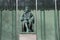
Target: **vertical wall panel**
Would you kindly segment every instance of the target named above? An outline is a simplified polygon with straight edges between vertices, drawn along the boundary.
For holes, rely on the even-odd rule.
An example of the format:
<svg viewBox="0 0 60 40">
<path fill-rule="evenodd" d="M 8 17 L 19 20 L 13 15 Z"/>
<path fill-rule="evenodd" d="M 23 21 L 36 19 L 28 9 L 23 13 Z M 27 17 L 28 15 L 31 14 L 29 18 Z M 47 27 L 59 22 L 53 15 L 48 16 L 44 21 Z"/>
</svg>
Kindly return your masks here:
<svg viewBox="0 0 60 40">
<path fill-rule="evenodd" d="M 1 10 L 0 12 L 0 40 L 1 40 Z"/>
<path fill-rule="evenodd" d="M 41 40 L 46 40 L 45 36 L 46 38 L 45 34 L 46 36 L 45 31 L 45 11 L 44 10 L 40 12 L 43 12 L 39 14 L 42 14 L 40 15 L 41 17 L 41 23 L 40 21 L 41 25 Z"/>
<path fill-rule="evenodd" d="M 0 40 L 1 40 L 2 30 L 2 11 L 0 11 Z"/>
<path fill-rule="evenodd" d="M 14 9 L 12 12 L 12 40 L 17 40 L 16 33 L 16 11 Z"/>
<path fill-rule="evenodd" d="M 45 11 L 45 18 L 47 19 L 45 19 L 46 31 L 46 40 L 55 40 L 55 31 L 54 20 L 54 10 L 50 10 L 48 11 L 49 10 Z"/>
<path fill-rule="evenodd" d="M 2 40 L 12 40 L 12 34 L 11 36 L 12 32 L 12 12 L 7 10 L 4 10 L 2 13 Z"/>
<path fill-rule="evenodd" d="M 59 11 L 59 38 L 60 36 L 60 9 Z M 60 40 L 60 38 L 58 39 Z"/>
<path fill-rule="evenodd" d="M 37 20 L 37 25 L 36 23 L 37 27 L 37 40 L 41 40 L 41 11 L 40 10 L 36 12 L 38 13 L 34 14 L 37 15 L 38 18 L 36 18 Z"/>
</svg>

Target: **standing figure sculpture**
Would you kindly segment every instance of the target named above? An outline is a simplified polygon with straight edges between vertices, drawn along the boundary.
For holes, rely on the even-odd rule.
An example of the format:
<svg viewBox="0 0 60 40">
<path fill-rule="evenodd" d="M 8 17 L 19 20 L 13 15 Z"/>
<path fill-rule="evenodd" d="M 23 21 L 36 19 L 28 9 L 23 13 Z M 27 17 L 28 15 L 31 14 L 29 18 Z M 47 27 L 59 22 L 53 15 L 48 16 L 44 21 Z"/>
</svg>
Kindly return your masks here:
<svg viewBox="0 0 60 40">
<path fill-rule="evenodd" d="M 33 32 L 35 30 L 33 30 L 34 18 L 33 14 L 31 13 L 28 7 L 25 8 L 25 12 L 22 16 L 22 20 L 21 18 L 22 24 L 22 32 Z"/>
</svg>

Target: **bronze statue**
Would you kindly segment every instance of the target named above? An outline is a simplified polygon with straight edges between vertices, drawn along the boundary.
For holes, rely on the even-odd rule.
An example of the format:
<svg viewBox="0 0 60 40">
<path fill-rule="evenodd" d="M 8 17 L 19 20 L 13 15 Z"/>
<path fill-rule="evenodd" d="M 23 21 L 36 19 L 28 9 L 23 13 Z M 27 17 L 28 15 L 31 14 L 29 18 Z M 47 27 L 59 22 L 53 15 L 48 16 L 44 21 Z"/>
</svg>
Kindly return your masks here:
<svg viewBox="0 0 60 40">
<path fill-rule="evenodd" d="M 34 17 L 32 13 L 30 11 L 28 7 L 26 7 L 25 12 L 22 16 L 22 19 L 21 20 L 23 24 L 22 25 L 22 31 L 25 32 L 33 32 L 34 31 L 32 27 L 33 27 L 34 21 Z"/>
</svg>

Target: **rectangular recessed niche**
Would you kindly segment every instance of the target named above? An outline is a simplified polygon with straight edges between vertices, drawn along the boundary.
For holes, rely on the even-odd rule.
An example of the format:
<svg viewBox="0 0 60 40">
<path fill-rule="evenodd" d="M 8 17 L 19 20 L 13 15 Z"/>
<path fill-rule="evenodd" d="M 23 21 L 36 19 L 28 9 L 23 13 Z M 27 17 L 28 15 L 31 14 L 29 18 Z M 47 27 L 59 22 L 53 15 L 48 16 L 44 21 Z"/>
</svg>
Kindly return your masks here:
<svg viewBox="0 0 60 40">
<path fill-rule="evenodd" d="M 19 40 L 36 40 L 36 34 L 20 34 L 19 36 Z"/>
</svg>

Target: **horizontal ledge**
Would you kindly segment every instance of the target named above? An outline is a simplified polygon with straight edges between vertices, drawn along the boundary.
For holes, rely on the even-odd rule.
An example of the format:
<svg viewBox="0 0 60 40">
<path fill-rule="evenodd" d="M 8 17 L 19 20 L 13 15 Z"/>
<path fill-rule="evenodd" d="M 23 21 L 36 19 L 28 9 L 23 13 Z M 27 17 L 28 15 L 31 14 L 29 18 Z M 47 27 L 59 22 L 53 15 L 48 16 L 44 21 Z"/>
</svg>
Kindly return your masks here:
<svg viewBox="0 0 60 40">
<path fill-rule="evenodd" d="M 22 32 L 19 34 L 36 34 L 36 32 Z"/>
</svg>

